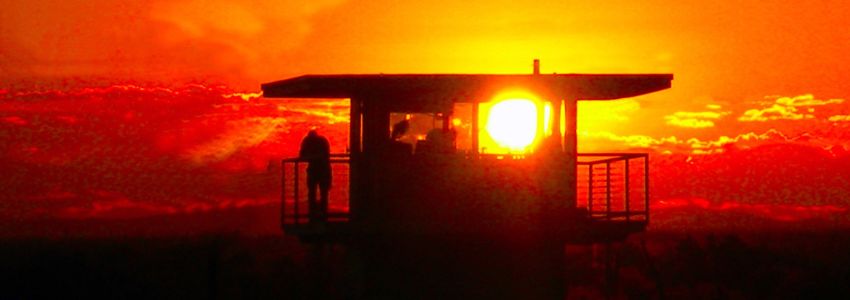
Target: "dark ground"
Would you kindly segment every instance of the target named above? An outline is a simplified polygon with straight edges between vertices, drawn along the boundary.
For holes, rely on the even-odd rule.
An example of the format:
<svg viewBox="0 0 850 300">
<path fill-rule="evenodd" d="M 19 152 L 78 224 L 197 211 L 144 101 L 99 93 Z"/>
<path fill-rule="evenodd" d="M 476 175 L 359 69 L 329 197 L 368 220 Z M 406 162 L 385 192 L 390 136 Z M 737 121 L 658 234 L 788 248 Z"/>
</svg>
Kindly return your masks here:
<svg viewBox="0 0 850 300">
<path fill-rule="evenodd" d="M 343 266 L 320 275 L 309 267 L 310 255 L 296 239 L 279 235 L 209 234 L 192 236 L 148 237 L 124 237 L 6 238 L 0 246 L 0 299 L 24 299 L 61 297 L 74 298 L 265 298 L 306 299 L 320 297 L 343 298 L 350 290 Z M 611 248 L 611 267 L 619 275 L 606 282 L 604 267 L 605 247 L 568 246 L 566 250 L 569 298 L 576 299 L 604 298 L 607 292 L 612 298 L 661 299 L 723 299 L 836 298 L 850 293 L 850 231 L 792 232 L 763 232 L 738 233 L 678 233 L 651 232 L 636 236 Z M 344 248 L 336 247 L 331 250 L 329 263 L 342 265 Z"/>
<path fill-rule="evenodd" d="M 590 298 L 604 298 L 606 291 L 616 298 L 641 299 L 811 299 L 840 298 L 850 292 L 850 234 L 846 231 L 792 232 L 753 231 L 742 233 L 714 232 L 692 233 L 650 232 L 633 237 L 626 242 L 615 246 L 612 251 L 612 269 L 616 269 L 618 275 L 607 287 L 604 278 L 604 246 L 598 246 L 590 250 L 580 249 L 572 254 L 568 269 L 571 291 L 570 298 L 579 299 L 586 295 Z"/>
</svg>

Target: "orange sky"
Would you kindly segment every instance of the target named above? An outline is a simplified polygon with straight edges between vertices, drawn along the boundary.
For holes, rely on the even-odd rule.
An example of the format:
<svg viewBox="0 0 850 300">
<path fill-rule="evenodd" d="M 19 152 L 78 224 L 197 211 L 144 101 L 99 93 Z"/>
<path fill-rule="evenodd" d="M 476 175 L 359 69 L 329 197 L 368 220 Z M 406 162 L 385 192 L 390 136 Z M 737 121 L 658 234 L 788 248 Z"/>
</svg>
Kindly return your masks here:
<svg viewBox="0 0 850 300">
<path fill-rule="evenodd" d="M 676 1 L 531 1 L 361 1 L 326 0 L 322 1 L 107 1 L 4 1 L 0 16 L 0 60 L 4 82 L 22 78 L 86 77 L 91 76 L 165 82 L 208 79 L 256 90 L 256 83 L 307 73 L 443 72 L 448 73 L 528 73 L 531 58 L 541 58 L 545 72 L 676 72 L 676 96 L 686 97 L 681 102 L 700 96 L 739 98 L 769 94 L 793 95 L 811 93 L 825 97 L 844 97 L 839 81 L 850 69 L 846 61 L 850 46 L 849 5 L 844 1 Z"/>
<path fill-rule="evenodd" d="M 530 73 L 532 58 L 541 59 L 543 73 L 675 73 L 672 89 L 633 99 L 580 105 L 579 136 L 581 151 L 637 149 L 687 156 L 723 152 L 731 146 L 746 148 L 772 143 L 799 144 L 829 151 L 850 148 L 850 90 L 845 85 L 850 69 L 850 3 L 836 0 L 770 1 L 486 1 L 351 1 L 335 0 L 163 1 L 41 1 L 3 0 L 0 23 L 0 133 L 7 137 L 0 145 L 5 160 L 46 167 L 86 166 L 104 152 L 119 158 L 131 153 L 123 146 L 96 137 L 125 138 L 123 131 L 100 131 L 104 127 L 117 126 L 137 136 L 128 143 L 145 144 L 147 159 L 172 159 L 190 169 L 262 170 L 281 137 L 298 140 L 307 123 L 320 122 L 330 131 L 340 129 L 339 103 L 288 105 L 223 96 L 234 91 L 257 92 L 261 83 L 304 74 L 331 73 Z M 70 183 L 32 187 L 33 200 L 65 195 L 62 186 L 73 186 L 70 193 L 88 199 L 90 204 L 118 192 L 120 201 L 149 201 L 180 208 L 175 202 L 123 181 L 85 189 Z M 14 178 L 0 183 L 27 193 Z M 223 203 L 207 195 L 191 201 Z M 56 138 L 56 133 L 71 134 L 74 138 Z M 839 194 L 838 199 L 850 203 L 849 195 Z M 270 196 L 259 190 L 250 197 Z M 116 169 L 132 168 L 114 161 Z M 23 170 L 18 179 L 34 174 Z M 30 212 L 45 208 L 34 203 Z M 163 107 L 181 112 L 163 113 Z M 227 203 L 242 201 L 231 196 Z"/>
<path fill-rule="evenodd" d="M 311 73 L 529 73 L 532 58 L 542 59 L 543 72 L 576 73 L 675 73 L 674 89 L 642 98 L 637 109 L 628 110 L 627 118 L 645 120 L 639 130 L 619 134 L 660 134 L 671 131 L 664 117 L 678 112 L 704 112 L 706 104 L 717 104 L 730 113 L 720 119 L 734 119 L 749 109 L 760 109 L 765 96 L 797 96 L 811 94 L 818 99 L 846 99 L 850 96 L 841 83 L 850 71 L 847 54 L 850 50 L 850 5 L 843 1 L 675 1 L 597 1 L 410 1 L 260 1 L 10 1 L 0 13 L 0 82 L 8 86 L 45 86 L 65 88 L 77 85 L 140 82 L 169 85 L 191 82 L 221 83 L 244 91 L 256 91 L 259 83 Z M 706 138 L 720 136 L 706 129 L 688 134 Z M 622 116 L 600 116 L 596 123 L 607 123 Z"/>
</svg>

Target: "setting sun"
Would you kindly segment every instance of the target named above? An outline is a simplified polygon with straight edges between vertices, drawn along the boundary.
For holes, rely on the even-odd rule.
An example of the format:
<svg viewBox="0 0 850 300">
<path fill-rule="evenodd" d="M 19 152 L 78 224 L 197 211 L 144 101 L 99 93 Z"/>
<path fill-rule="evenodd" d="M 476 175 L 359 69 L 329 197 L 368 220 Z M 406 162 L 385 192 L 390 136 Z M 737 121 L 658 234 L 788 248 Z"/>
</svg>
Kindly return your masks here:
<svg viewBox="0 0 850 300">
<path fill-rule="evenodd" d="M 505 147 L 513 151 L 519 151 L 523 150 L 532 144 L 536 136 L 537 118 L 537 109 L 536 105 L 533 101 L 526 99 L 507 99 L 493 105 L 489 112 L 487 119 L 486 128 L 487 132 L 499 146 Z"/>
</svg>

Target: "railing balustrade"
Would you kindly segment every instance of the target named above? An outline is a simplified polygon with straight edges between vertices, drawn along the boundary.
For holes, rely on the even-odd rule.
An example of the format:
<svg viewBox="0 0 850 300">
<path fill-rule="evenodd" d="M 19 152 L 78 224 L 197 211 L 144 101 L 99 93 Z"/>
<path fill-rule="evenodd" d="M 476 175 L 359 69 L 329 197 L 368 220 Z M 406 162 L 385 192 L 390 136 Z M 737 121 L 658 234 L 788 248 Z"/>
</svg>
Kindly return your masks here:
<svg viewBox="0 0 850 300">
<path fill-rule="evenodd" d="M 648 153 L 583 153 L 578 155 L 577 164 L 577 183 L 576 198 L 578 207 L 587 209 L 589 217 L 595 220 L 635 222 L 636 221 L 649 222 L 649 178 Z"/>
<path fill-rule="evenodd" d="M 289 158 L 281 160 L 281 226 L 300 225 L 310 224 L 310 207 L 307 190 L 307 175 L 306 170 L 308 165 L 307 161 L 297 158 Z M 349 218 L 349 180 L 350 160 L 348 154 L 332 154 L 330 160 L 332 171 L 332 186 L 329 192 L 328 209 L 324 222 L 347 222 Z M 320 193 L 317 190 L 317 199 Z"/>
<path fill-rule="evenodd" d="M 642 153 L 578 153 L 576 164 L 577 174 L 576 202 L 578 208 L 586 208 L 589 218 L 597 221 L 626 222 L 649 222 L 649 175 L 648 154 Z M 310 224 L 310 206 L 307 197 L 307 180 L 306 169 L 309 163 L 297 158 L 289 158 L 281 161 L 281 227 L 304 225 Z M 329 223 L 346 222 L 350 219 L 349 202 L 349 184 L 350 158 L 348 154 L 332 154 L 331 159 L 333 182 L 329 197 L 328 210 L 323 221 Z"/>
</svg>

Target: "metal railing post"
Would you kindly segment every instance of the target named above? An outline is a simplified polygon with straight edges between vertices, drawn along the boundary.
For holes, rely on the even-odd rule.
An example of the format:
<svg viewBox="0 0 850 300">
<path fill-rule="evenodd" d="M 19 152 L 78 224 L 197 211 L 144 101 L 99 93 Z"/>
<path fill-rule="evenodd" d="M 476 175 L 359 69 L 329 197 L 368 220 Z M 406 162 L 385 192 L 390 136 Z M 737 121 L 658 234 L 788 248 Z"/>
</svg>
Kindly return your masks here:
<svg viewBox="0 0 850 300">
<path fill-rule="evenodd" d="M 281 195 L 280 220 L 281 228 L 285 231 L 294 227 L 313 224 L 310 218 L 310 214 L 315 208 L 310 207 L 309 201 L 303 201 L 307 199 L 301 197 L 302 186 L 301 177 L 301 166 L 304 165 L 306 170 L 307 161 L 296 158 L 281 159 L 280 166 L 281 166 L 280 191 Z M 349 193 L 348 197 L 341 197 L 336 201 L 348 206 L 348 211 L 332 213 L 328 210 L 325 215 L 336 221 L 346 222 L 350 220 L 350 213 L 351 197 L 350 190 L 352 186 L 349 181 Z M 350 177 L 351 165 L 350 157 L 343 154 L 331 154 L 331 158 L 332 171 L 338 175 L 343 173 L 345 168 L 332 168 L 343 163 L 348 166 L 347 171 L 344 175 Z M 288 169 L 291 165 L 293 175 L 287 175 Z M 290 198 L 293 202 L 291 207 L 287 202 Z M 288 187 L 290 180 L 293 182 L 293 187 Z M 302 201 L 307 203 L 307 207 L 303 207 Z M 333 222 L 329 218 L 327 222 Z M 289 191 L 293 194 L 290 196 Z"/>
<path fill-rule="evenodd" d="M 589 170 L 588 185 L 588 211 L 590 215 L 591 219 L 593 216 L 593 162 L 588 165 Z"/>
<path fill-rule="evenodd" d="M 610 162 L 606 162 L 606 219 L 610 221 L 611 217 L 611 164 Z"/>
<path fill-rule="evenodd" d="M 645 193 L 644 197 L 645 203 L 644 211 L 645 215 L 645 220 L 648 225 L 649 222 L 649 203 L 650 205 L 649 197 L 650 193 L 649 176 L 649 167 L 648 154 L 644 154 L 644 189 Z"/>
<path fill-rule="evenodd" d="M 285 170 L 286 168 L 286 164 L 284 160 L 281 160 L 280 164 L 281 168 L 281 210 L 280 208 L 281 217 L 280 222 L 281 230 L 285 227 L 286 222 L 285 218 L 286 218 L 285 212 L 286 212 L 286 174 Z"/>
<path fill-rule="evenodd" d="M 625 192 L 625 214 L 627 224 L 630 220 L 630 175 L 629 162 L 629 158 L 626 158 L 624 162 L 625 164 L 624 174 L 625 184 L 624 188 Z"/>
<path fill-rule="evenodd" d="M 295 225 L 299 225 L 300 221 L 299 201 L 299 162 L 296 160 L 294 164 L 294 197 L 293 195 L 294 203 L 294 217 Z"/>
<path fill-rule="evenodd" d="M 635 218 L 644 217 L 638 221 L 644 221 L 648 224 L 650 211 L 650 193 L 649 154 L 645 153 L 584 153 L 577 156 L 599 157 L 599 159 L 583 162 L 577 165 L 588 165 L 588 200 L 587 204 L 589 213 L 593 218 L 594 208 L 593 204 L 594 190 L 594 166 L 605 164 L 605 180 L 599 180 L 604 182 L 605 204 L 604 212 L 597 210 L 597 219 L 604 219 L 608 221 L 614 221 L 624 217 L 626 222 L 629 223 Z M 643 192 L 644 210 L 636 209 L 639 203 L 632 205 L 631 200 L 640 201 L 639 196 L 631 196 L 631 190 L 634 186 L 631 182 L 633 169 L 631 166 L 631 161 L 643 159 L 643 174 L 638 173 L 634 176 L 643 176 Z M 612 200 L 614 191 L 612 179 L 612 164 L 624 162 L 622 187 L 624 195 L 619 196 L 625 202 L 615 210 L 612 206 Z"/>
</svg>

